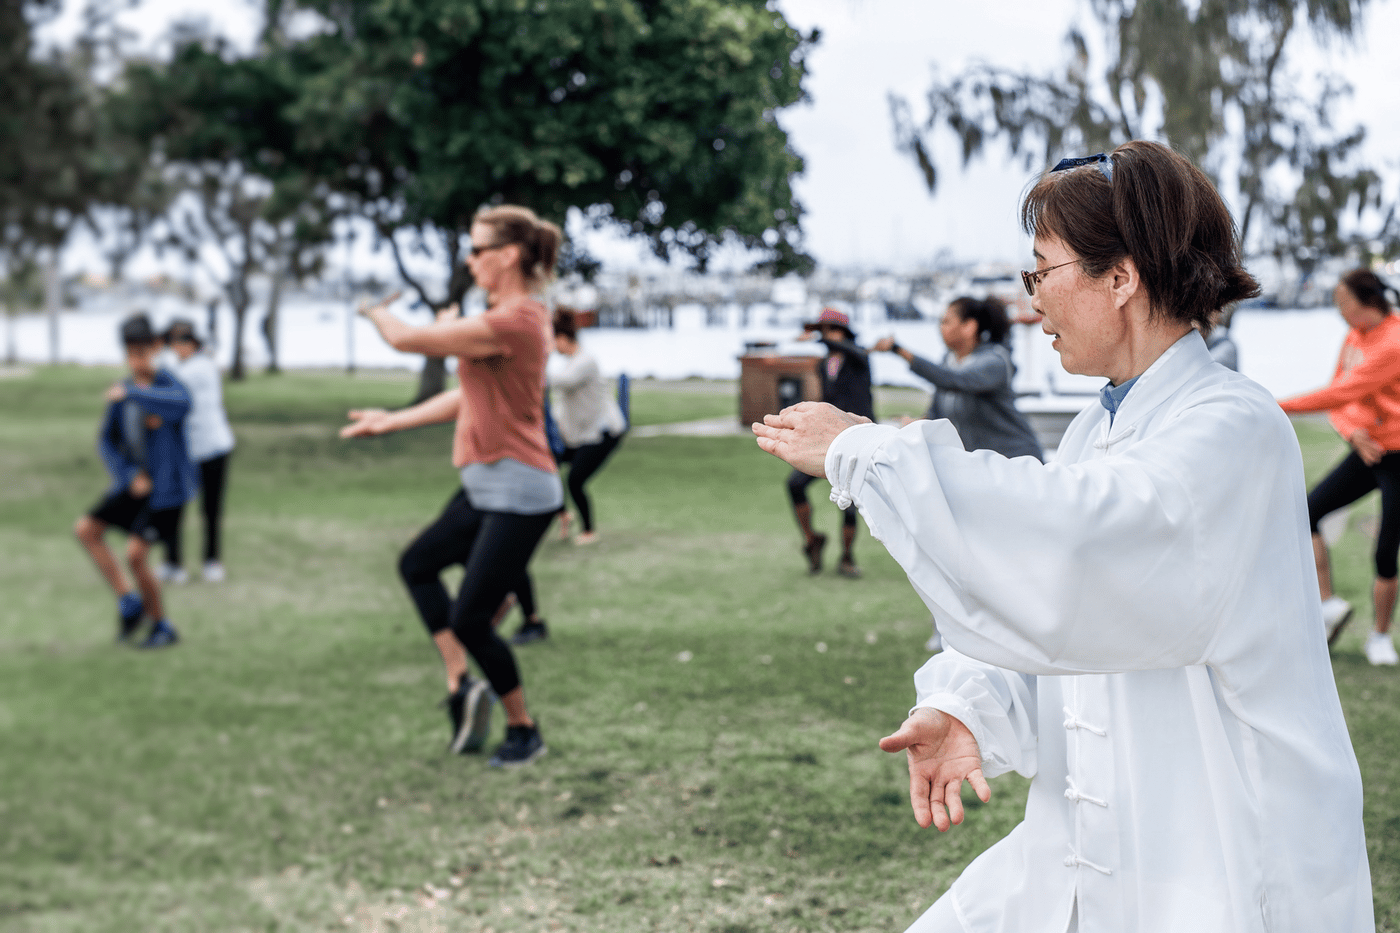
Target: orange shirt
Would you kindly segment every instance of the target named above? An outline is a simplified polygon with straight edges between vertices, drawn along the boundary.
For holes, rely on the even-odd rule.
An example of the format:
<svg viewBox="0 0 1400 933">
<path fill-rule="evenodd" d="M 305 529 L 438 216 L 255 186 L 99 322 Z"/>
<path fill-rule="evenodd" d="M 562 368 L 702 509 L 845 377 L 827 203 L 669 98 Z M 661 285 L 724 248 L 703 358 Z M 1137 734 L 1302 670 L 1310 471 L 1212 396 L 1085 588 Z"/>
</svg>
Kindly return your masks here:
<svg viewBox="0 0 1400 933">
<path fill-rule="evenodd" d="M 1280 405 L 1285 412 L 1296 413 L 1326 410 L 1335 429 L 1347 440 L 1356 429 L 1363 429 L 1387 451 L 1400 451 L 1400 317 L 1392 314 L 1365 333 L 1354 328 L 1346 336 L 1332 382 L 1328 388 L 1282 401 Z"/>
<path fill-rule="evenodd" d="M 503 355 L 477 359 L 458 357 L 458 370 L 461 398 L 453 444 L 453 462 L 457 469 L 471 463 L 493 463 L 507 457 L 544 471 L 555 472 L 557 468 L 546 439 L 543 412 L 546 362 L 553 333 L 548 312 L 540 302 L 530 299 L 485 312 L 484 318 L 498 340 L 508 348 Z"/>
</svg>

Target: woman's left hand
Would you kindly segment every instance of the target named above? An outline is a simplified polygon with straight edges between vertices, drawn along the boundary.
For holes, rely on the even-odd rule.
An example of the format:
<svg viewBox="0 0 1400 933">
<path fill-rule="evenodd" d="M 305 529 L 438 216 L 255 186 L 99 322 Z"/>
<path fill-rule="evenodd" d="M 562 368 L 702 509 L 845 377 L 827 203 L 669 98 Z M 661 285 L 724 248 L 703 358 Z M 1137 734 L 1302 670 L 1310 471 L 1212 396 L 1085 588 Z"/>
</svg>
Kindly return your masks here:
<svg viewBox="0 0 1400 933">
<path fill-rule="evenodd" d="M 383 408 L 350 410 L 347 414 L 351 421 L 339 430 L 339 436 L 346 439 L 359 437 L 374 436 L 386 433 L 392 430 L 389 420 L 391 413 Z"/>
<path fill-rule="evenodd" d="M 814 476 L 824 476 L 827 451 L 838 435 L 848 428 L 859 424 L 870 423 L 870 419 L 842 411 L 831 404 L 805 401 L 785 409 L 776 415 L 766 415 L 762 424 L 754 423 L 752 428 L 761 449 L 782 459 L 797 469 Z"/>
</svg>

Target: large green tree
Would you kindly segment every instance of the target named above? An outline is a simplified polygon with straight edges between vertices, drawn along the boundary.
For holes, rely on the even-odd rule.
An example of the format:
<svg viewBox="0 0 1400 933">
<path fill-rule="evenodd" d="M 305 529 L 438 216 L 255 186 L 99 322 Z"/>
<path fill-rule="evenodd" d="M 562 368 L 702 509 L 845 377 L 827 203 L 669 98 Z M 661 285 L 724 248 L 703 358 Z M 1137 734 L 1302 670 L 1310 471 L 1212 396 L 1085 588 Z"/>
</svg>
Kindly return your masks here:
<svg viewBox="0 0 1400 933">
<path fill-rule="evenodd" d="M 1160 136 L 1238 192 L 1240 226 L 1249 251 L 1293 261 L 1306 272 L 1320 257 L 1389 236 L 1392 249 L 1400 242 L 1400 232 L 1393 228 L 1393 198 L 1386 198 L 1379 174 L 1361 160 L 1362 127 L 1337 128 L 1334 118 L 1338 101 L 1350 88 L 1329 74 L 1302 76 L 1289 67 L 1290 53 L 1310 36 L 1323 41 L 1345 41 L 1357 29 L 1367 0 L 1089 0 L 1095 30 L 1070 29 L 1066 37 L 1069 58 L 1058 70 L 1042 75 L 980 63 L 930 88 L 926 114 L 916 117 L 906 99 L 890 97 L 898 142 L 918 163 L 931 191 L 940 179 L 932 135 L 945 130 L 957 140 L 964 166 L 992 144 L 1003 145 L 1029 167 L 1046 167 L 1064 155 L 1088 154 L 1143 135 Z"/>
<path fill-rule="evenodd" d="M 572 206 L 597 225 L 614 225 L 647 239 L 659 257 L 686 256 L 703 268 L 717 245 L 729 239 L 760 251 L 775 268 L 801 267 L 800 214 L 790 183 L 803 166 L 777 119 L 781 110 L 803 99 L 804 55 L 817 35 L 803 35 L 760 0 L 304 0 L 286 0 L 275 13 L 283 17 L 295 8 L 320 15 L 323 29 L 283 45 L 277 59 L 298 95 L 286 110 L 297 129 L 294 158 L 310 172 L 329 179 L 353 210 L 370 221 L 392 251 L 404 279 L 434 308 L 459 299 L 470 284 L 460 259 L 472 216 L 481 205 L 501 201 L 527 205 L 559 222 Z M 429 245 L 448 262 L 441 291 L 412 272 L 404 252 Z M 429 366 L 420 395 L 436 387 L 442 368 Z"/>
</svg>

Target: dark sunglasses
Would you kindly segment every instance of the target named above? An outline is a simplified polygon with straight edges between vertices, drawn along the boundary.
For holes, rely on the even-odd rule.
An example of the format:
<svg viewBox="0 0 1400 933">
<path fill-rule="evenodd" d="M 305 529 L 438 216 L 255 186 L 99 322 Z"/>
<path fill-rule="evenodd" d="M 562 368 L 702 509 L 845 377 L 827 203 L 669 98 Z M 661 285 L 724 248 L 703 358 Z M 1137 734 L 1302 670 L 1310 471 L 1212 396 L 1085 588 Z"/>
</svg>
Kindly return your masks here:
<svg viewBox="0 0 1400 933">
<path fill-rule="evenodd" d="M 509 244 L 505 243 L 501 243 L 484 246 L 479 246 L 473 243 L 470 247 L 468 252 L 468 256 L 478 256 L 484 253 L 503 248 Z"/>
</svg>

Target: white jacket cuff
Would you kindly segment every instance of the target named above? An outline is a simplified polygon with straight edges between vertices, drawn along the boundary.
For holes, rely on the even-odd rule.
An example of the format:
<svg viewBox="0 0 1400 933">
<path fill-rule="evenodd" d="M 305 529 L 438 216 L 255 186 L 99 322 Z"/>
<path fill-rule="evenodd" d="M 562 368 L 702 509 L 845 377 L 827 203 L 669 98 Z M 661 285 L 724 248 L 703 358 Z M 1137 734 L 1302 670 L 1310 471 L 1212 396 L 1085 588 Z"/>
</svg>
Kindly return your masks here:
<svg viewBox="0 0 1400 933">
<path fill-rule="evenodd" d="M 954 693 L 938 693 L 923 699 L 910 709 L 909 714 L 919 709 L 928 709 L 942 712 L 960 721 L 972 734 L 977 744 L 984 774 L 989 777 L 998 775 L 1010 770 L 1005 761 L 992 753 L 993 741 L 985 725 L 971 703 Z"/>
<path fill-rule="evenodd" d="M 824 465 L 827 478 L 831 485 L 831 499 L 841 509 L 849 508 L 853 504 L 860 506 L 860 494 L 871 459 L 885 441 L 899 432 L 897 427 L 871 423 L 852 426 L 841 433 L 829 447 Z"/>
</svg>

